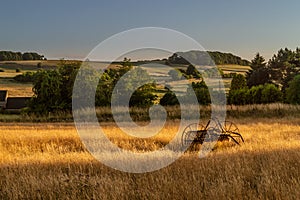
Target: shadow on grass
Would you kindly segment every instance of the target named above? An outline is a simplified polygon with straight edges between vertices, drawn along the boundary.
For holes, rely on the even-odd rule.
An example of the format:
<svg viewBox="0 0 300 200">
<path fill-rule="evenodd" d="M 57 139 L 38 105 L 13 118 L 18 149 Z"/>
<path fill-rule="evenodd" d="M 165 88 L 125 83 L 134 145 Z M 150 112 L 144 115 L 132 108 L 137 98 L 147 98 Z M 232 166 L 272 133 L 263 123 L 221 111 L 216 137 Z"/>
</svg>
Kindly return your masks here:
<svg viewBox="0 0 300 200">
<path fill-rule="evenodd" d="M 297 199 L 300 195 L 300 148 L 262 152 L 241 152 L 234 154 L 212 154 L 203 159 L 198 159 L 196 154 L 186 154 L 181 158 L 171 165 L 158 171 L 141 174 L 130 174 L 114 170 L 94 160 L 89 162 L 71 161 L 63 161 L 52 163 L 36 163 L 8 165 L 2 164 L 0 168 L 0 199 L 7 199 L 116 199 L 198 199 L 202 198 L 211 199 L 245 199 Z"/>
</svg>

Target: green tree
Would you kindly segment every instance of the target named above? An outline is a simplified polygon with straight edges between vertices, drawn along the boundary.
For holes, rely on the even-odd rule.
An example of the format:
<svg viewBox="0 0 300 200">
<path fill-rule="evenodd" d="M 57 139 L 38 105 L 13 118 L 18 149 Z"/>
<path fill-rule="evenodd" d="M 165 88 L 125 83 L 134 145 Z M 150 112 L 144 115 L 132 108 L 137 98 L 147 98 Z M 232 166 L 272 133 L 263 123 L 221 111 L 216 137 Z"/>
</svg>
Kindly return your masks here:
<svg viewBox="0 0 300 200">
<path fill-rule="evenodd" d="M 286 95 L 286 99 L 288 103 L 295 104 L 300 104 L 300 75 L 298 75 L 294 77 L 292 81 L 289 82 L 289 87 L 287 88 Z"/>
<path fill-rule="evenodd" d="M 22 57 L 23 60 L 34 60 L 34 59 L 31 53 L 24 53 Z"/>
<path fill-rule="evenodd" d="M 248 89 L 246 88 L 240 88 L 242 89 L 238 89 L 230 91 L 228 98 L 228 100 L 227 98 L 229 104 L 240 105 L 244 105 L 248 103 Z"/>
<path fill-rule="evenodd" d="M 166 94 L 165 92 L 165 94 L 160 100 L 160 104 L 164 106 L 171 105 L 179 105 L 179 102 L 176 96 L 172 91 L 168 90 Z"/>
<path fill-rule="evenodd" d="M 135 91 L 131 97 L 129 102 L 129 106 L 134 107 L 148 107 L 154 104 L 154 101 L 158 98 L 156 97 L 158 96 L 153 93 L 155 89 L 155 85 L 154 83 L 152 84 L 147 84 L 140 87 L 136 90 Z"/>
<path fill-rule="evenodd" d="M 201 78 L 202 77 L 200 73 L 195 67 L 194 65 L 190 65 L 187 67 L 186 74 L 192 76 L 194 78 Z"/>
<path fill-rule="evenodd" d="M 45 59 L 43 55 L 40 55 L 36 53 L 32 53 L 26 52 L 23 54 L 20 52 L 4 51 L 0 51 L 0 61 L 10 61 L 27 60 L 41 60 Z"/>
<path fill-rule="evenodd" d="M 235 74 L 232 79 L 231 84 L 230 91 L 241 89 L 247 88 L 246 80 L 244 76 L 241 74 Z"/>
<path fill-rule="evenodd" d="M 54 70 L 40 70 L 33 75 L 33 89 L 34 95 L 30 102 L 29 107 L 30 107 L 30 111 L 42 114 L 45 114 L 49 112 L 54 112 L 62 110 L 70 110 L 72 107 L 72 96 L 74 81 L 79 69 L 80 63 L 66 63 L 62 61 L 62 62 L 58 68 Z"/>
<path fill-rule="evenodd" d="M 110 106 L 111 102 L 111 98 L 113 89 L 113 78 L 109 76 L 110 75 L 106 72 L 104 72 L 101 77 L 98 85 L 97 88 L 96 94 L 95 101 L 96 106 Z"/>
<path fill-rule="evenodd" d="M 262 68 L 266 66 L 266 63 L 264 57 L 262 56 L 258 53 L 257 53 L 254 58 L 255 59 L 251 60 L 250 66 L 252 70 L 256 70 Z"/>
<path fill-rule="evenodd" d="M 193 82 L 191 86 L 189 86 L 187 90 L 187 94 L 186 98 L 188 98 L 187 101 L 188 102 L 189 97 L 190 99 L 190 93 L 191 95 L 193 91 L 195 93 L 199 104 L 203 105 L 207 105 L 211 103 L 211 100 L 209 90 L 207 86 L 204 81 L 200 81 L 202 82 L 196 82 L 198 83 Z"/>
<path fill-rule="evenodd" d="M 251 104 L 261 104 L 262 102 L 262 92 L 264 88 L 264 86 L 263 85 L 259 85 L 257 86 L 252 86 L 248 91 L 247 98 L 248 96 L 248 103 Z"/>
<path fill-rule="evenodd" d="M 257 53 L 254 58 L 251 62 L 250 67 L 251 65 L 251 69 L 248 71 L 246 76 L 247 80 L 247 84 L 250 89 L 253 86 L 262 85 L 267 83 L 270 82 L 270 70 L 267 68 L 265 60 L 259 53 Z"/>
<path fill-rule="evenodd" d="M 85 66 L 81 66 L 82 62 L 71 62 L 61 61 L 58 67 L 59 77 L 60 75 L 62 84 L 60 90 L 61 96 L 64 103 L 64 109 L 71 110 L 72 108 L 72 103 L 73 87 L 75 80 L 77 74 L 80 67 L 85 68 L 85 72 L 90 74 L 85 77 L 95 76 L 94 77 L 98 76 L 92 68 Z M 89 72 L 92 71 L 93 73 Z"/>
<path fill-rule="evenodd" d="M 264 87 L 262 91 L 261 102 L 264 103 L 271 103 L 280 102 L 282 99 L 282 94 L 280 90 L 273 84 L 268 84 L 264 85 Z"/>
<path fill-rule="evenodd" d="M 232 79 L 230 88 L 229 93 L 227 99 L 228 103 L 231 104 L 239 105 L 243 105 L 247 103 L 247 87 L 246 80 L 244 76 L 240 74 L 234 74 Z"/>
<path fill-rule="evenodd" d="M 14 79 L 16 81 L 25 83 L 26 82 L 34 82 L 34 80 L 36 73 L 34 72 L 25 72 L 25 73 L 15 76 Z"/>
<path fill-rule="evenodd" d="M 134 68 L 126 73 L 122 76 L 122 79 L 114 81 L 114 82 L 118 82 L 118 88 L 115 89 L 117 93 L 116 94 L 116 99 L 111 100 L 117 102 L 118 105 L 121 105 L 128 106 L 122 103 L 126 103 L 121 99 L 127 99 L 129 94 L 133 94 L 130 98 L 130 106 L 148 106 L 153 104 L 155 99 L 158 97 L 152 93 L 155 91 L 155 84 L 147 72 L 147 71 L 139 67 L 135 68 Z M 113 85 L 113 88 L 115 88 L 115 85 Z"/>
<path fill-rule="evenodd" d="M 29 104 L 31 111 L 36 112 L 41 114 L 45 114 L 49 112 L 53 112 L 54 111 L 63 109 L 63 103 L 60 90 L 62 86 L 62 82 L 61 77 L 58 71 L 59 70 L 53 70 L 49 71 L 39 71 L 36 75 L 35 77 L 33 89 L 34 95 Z"/>
<path fill-rule="evenodd" d="M 299 73 L 300 64 L 299 62 L 300 52 L 298 48 L 297 48 L 295 52 L 286 48 L 284 49 L 280 49 L 277 54 L 273 56 L 271 60 L 269 62 L 269 66 L 271 73 L 271 82 L 277 85 L 281 88 L 284 93 L 286 91 L 284 90 L 288 87 L 288 83 Z"/>
</svg>

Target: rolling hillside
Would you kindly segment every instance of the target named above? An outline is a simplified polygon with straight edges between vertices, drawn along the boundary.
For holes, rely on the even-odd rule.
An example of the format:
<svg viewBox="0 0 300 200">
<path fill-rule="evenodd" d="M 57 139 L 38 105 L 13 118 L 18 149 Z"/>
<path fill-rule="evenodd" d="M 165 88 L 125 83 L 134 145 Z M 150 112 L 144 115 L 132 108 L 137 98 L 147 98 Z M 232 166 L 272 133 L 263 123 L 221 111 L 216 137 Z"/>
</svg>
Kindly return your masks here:
<svg viewBox="0 0 300 200">
<path fill-rule="evenodd" d="M 30 61 L 25 60 L 21 61 L 0 61 L 0 90 L 9 90 L 9 96 L 31 96 L 33 95 L 31 83 L 21 83 L 17 82 L 12 78 L 25 72 L 36 71 L 40 69 L 53 69 L 58 66 L 61 60 L 36 60 Z M 225 74 L 236 73 L 245 74 L 250 68 L 249 66 L 241 65 L 238 63 L 248 64 L 249 62 L 240 58 L 240 57 L 230 54 L 226 53 L 214 52 L 209 52 L 212 58 L 217 57 L 217 65 Z M 143 61 L 131 62 L 136 66 L 140 66 L 144 64 L 152 63 L 163 64 L 170 64 L 172 67 L 183 70 L 186 70 L 188 64 L 184 63 L 181 59 L 173 55 L 167 59 L 148 61 Z M 203 58 L 204 52 L 190 51 L 180 54 L 185 54 L 185 56 L 192 57 L 196 57 Z M 228 91 L 231 83 L 231 78 L 225 78 L 223 79 L 226 90 Z M 116 62 L 110 65 L 113 67 L 120 66 L 122 62 Z M 105 62 L 100 62 L 105 68 L 108 63 Z M 67 60 L 66 62 L 78 62 L 80 61 Z M 169 83 L 173 85 L 177 83 Z M 225 63 L 232 62 L 229 64 Z M 99 65 L 99 62 L 96 63 Z"/>
</svg>

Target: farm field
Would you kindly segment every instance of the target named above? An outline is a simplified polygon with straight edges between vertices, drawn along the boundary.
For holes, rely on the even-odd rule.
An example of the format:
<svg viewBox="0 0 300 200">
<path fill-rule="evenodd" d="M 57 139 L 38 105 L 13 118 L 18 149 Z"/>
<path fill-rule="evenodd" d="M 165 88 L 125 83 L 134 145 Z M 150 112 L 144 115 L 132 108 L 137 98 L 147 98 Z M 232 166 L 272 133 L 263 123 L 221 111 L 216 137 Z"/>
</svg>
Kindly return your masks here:
<svg viewBox="0 0 300 200">
<path fill-rule="evenodd" d="M 19 83 L 12 78 L 25 72 L 36 71 L 38 70 L 37 65 L 39 63 L 41 63 L 42 68 L 45 69 L 55 68 L 62 61 L 58 60 L 47 60 L 45 61 L 0 61 L 0 70 L 3 70 L 3 72 L 0 72 L 0 90 L 9 90 L 9 97 L 21 97 L 23 96 L 30 97 L 33 95 L 32 88 L 32 83 Z M 249 66 L 231 65 L 219 65 L 218 67 L 222 69 L 225 74 L 232 73 L 232 72 L 245 74 L 249 70 Z M 228 93 L 231 81 L 231 78 L 225 78 L 223 80 L 225 89 Z M 172 85 L 177 85 L 180 87 L 181 85 L 185 86 L 185 81 L 182 85 L 181 81 L 174 81 L 169 84 Z M 105 68 L 107 63 L 99 63 L 95 62 L 96 65 Z M 109 67 L 116 67 L 118 64 L 113 64 Z M 216 82 L 215 85 L 218 86 L 220 82 Z M 16 68 L 20 70 L 20 72 L 16 72 Z M 181 88 L 177 88 L 176 90 L 181 91 Z M 163 94 L 159 94 L 160 98 Z M 72 62 L 71 60 L 66 62 Z"/>
<path fill-rule="evenodd" d="M 0 64 L 0 70 L 2 70 L 2 72 L 0 72 L 0 90 L 8 90 L 8 95 L 11 97 L 30 97 L 33 95 L 32 88 L 33 85 L 30 83 L 20 83 L 12 79 L 16 76 L 21 74 L 25 72 L 36 71 L 37 69 L 37 63 L 41 62 L 42 63 L 47 63 L 47 67 L 48 66 L 54 61 L 1 61 Z M 20 70 L 20 72 L 16 72 L 16 68 Z"/>
<path fill-rule="evenodd" d="M 2 78 L 0 76 L 0 90 L 8 90 L 8 93 L 10 97 L 29 97 L 33 96 L 33 92 L 32 89 L 33 85 L 30 83 L 20 83 L 13 80 L 14 79 Z"/>
<path fill-rule="evenodd" d="M 33 71 L 37 70 L 37 66 L 39 62 L 40 63 L 42 68 L 53 68 L 57 66 L 61 61 L 59 60 L 33 60 L 31 61 L 0 61 L 0 69 L 7 70 L 14 70 L 19 69 L 23 71 Z"/>
<path fill-rule="evenodd" d="M 237 73 L 244 74 L 251 69 L 250 68 L 249 66 L 233 65 L 229 65 L 229 64 L 227 65 L 218 65 L 218 69 L 219 67 L 225 74 L 228 73 Z"/>
<path fill-rule="evenodd" d="M 229 119 L 237 124 L 246 142 L 241 146 L 233 146 L 228 143 L 218 143 L 217 149 L 204 158 L 199 160 L 196 152 L 187 152 L 178 160 L 169 166 L 158 171 L 141 174 L 133 174 L 121 172 L 107 167 L 96 160 L 85 150 L 77 134 L 73 123 L 0 123 L 1 130 L 0 135 L 0 199 L 7 199 L 122 199 L 242 199 L 297 199 L 300 195 L 300 119 L 291 117 L 286 119 L 274 118 L 257 118 Z M 169 121 L 166 126 L 157 136 L 145 140 L 127 137 L 112 123 L 102 123 L 102 127 L 109 138 L 120 147 L 134 151 L 149 150 L 155 150 L 168 142 L 177 129 L 177 121 Z"/>
</svg>

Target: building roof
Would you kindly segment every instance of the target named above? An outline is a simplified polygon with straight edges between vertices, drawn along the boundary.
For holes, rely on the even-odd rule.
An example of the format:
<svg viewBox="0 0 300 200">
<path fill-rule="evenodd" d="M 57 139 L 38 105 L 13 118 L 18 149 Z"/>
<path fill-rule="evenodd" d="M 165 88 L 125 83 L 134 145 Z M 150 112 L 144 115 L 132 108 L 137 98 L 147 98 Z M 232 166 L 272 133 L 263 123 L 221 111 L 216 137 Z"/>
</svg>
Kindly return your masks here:
<svg viewBox="0 0 300 200">
<path fill-rule="evenodd" d="M 0 101 L 6 101 L 7 96 L 7 92 L 9 91 L 6 90 L 0 90 Z"/>
<path fill-rule="evenodd" d="M 6 109 L 21 109 L 25 107 L 27 107 L 27 103 L 30 99 L 30 97 L 8 97 L 7 100 Z"/>
</svg>

